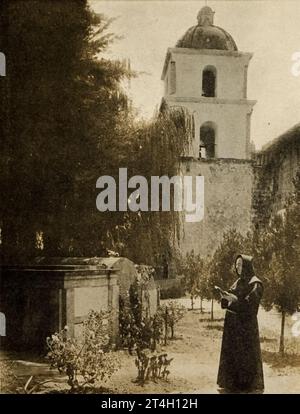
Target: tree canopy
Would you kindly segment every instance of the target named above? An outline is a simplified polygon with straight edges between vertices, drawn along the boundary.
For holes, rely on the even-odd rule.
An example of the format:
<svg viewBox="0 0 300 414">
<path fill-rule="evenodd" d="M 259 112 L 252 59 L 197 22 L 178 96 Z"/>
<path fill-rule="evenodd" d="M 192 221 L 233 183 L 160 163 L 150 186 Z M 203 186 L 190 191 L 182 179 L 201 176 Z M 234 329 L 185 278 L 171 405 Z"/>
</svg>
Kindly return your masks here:
<svg viewBox="0 0 300 414">
<path fill-rule="evenodd" d="M 125 80 L 136 75 L 121 62 L 109 59 L 105 53 L 117 36 L 109 32 L 111 20 L 103 15 L 96 14 L 90 9 L 86 0 L 72 0 L 65 2 L 55 0 L 3 1 L 1 3 L 1 22 L 0 49 L 7 58 L 7 76 L 0 79 L 0 131 L 2 142 L 1 175 L 0 188 L 4 195 L 0 211 L 2 260 L 8 262 L 22 260 L 38 254 L 53 256 L 87 256 L 104 254 L 107 249 L 115 250 L 138 262 L 144 261 L 150 264 L 162 260 L 158 245 L 167 257 L 170 253 L 170 235 L 174 236 L 177 230 L 175 213 L 167 213 L 98 212 L 95 203 L 97 194 L 96 185 L 97 178 L 102 175 L 109 175 L 117 178 L 119 168 L 126 167 L 129 175 L 139 174 L 145 176 L 165 174 L 172 176 L 177 169 L 179 156 L 183 147 L 189 138 L 190 128 L 183 111 L 165 111 L 147 123 L 136 120 L 123 87 Z"/>
</svg>

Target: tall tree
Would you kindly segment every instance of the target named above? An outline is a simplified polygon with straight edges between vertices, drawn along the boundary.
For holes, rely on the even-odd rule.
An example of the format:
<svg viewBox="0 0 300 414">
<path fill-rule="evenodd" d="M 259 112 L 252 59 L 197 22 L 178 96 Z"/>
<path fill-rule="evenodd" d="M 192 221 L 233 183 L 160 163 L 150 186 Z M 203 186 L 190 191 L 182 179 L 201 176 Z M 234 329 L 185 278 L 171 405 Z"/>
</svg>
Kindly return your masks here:
<svg viewBox="0 0 300 414">
<path fill-rule="evenodd" d="M 293 196 L 289 202 L 283 214 L 275 216 L 266 229 L 261 239 L 259 247 L 259 265 L 266 279 L 263 305 L 268 309 L 274 306 L 281 314 L 281 327 L 279 351 L 283 355 L 285 351 L 284 335 L 285 337 L 285 325 L 286 315 L 291 315 L 299 309 L 300 301 L 300 275 L 299 271 L 300 267 L 300 173 L 298 173 L 294 181 L 295 189 Z"/>
<path fill-rule="evenodd" d="M 145 176 L 150 184 L 150 177 L 154 175 L 167 175 L 171 177 L 179 172 L 179 159 L 192 134 L 191 120 L 183 110 L 172 111 L 165 108 L 149 123 L 136 122 L 130 110 L 130 106 L 122 87 L 122 81 L 133 75 L 122 63 L 105 58 L 105 52 L 116 37 L 108 31 L 110 20 L 91 11 L 86 0 L 42 0 L 14 1 L 2 0 L 1 5 L 1 49 L 7 56 L 7 77 L 1 81 L 1 132 L 4 150 L 0 165 L 5 173 L 1 175 L 0 188 L 6 196 L 1 205 L 0 215 L 2 234 L 2 255 L 5 261 L 21 260 L 37 254 L 52 256 L 70 255 L 74 256 L 101 255 L 108 249 L 117 250 L 135 261 L 153 264 L 169 260 L 180 231 L 178 212 L 99 212 L 96 208 L 96 181 L 100 175 L 109 175 L 118 179 L 119 168 L 127 167 L 129 176 L 137 174 Z"/>
<path fill-rule="evenodd" d="M 96 245 L 103 231 L 94 228 L 95 198 L 95 183 L 98 176 L 112 164 L 116 165 L 112 150 L 114 143 L 123 136 L 120 130 L 127 113 L 127 100 L 121 89 L 121 80 L 129 74 L 121 63 L 104 59 L 101 55 L 114 38 L 107 31 L 109 20 L 92 12 L 84 0 L 72 0 L 65 2 L 54 0 L 30 1 L 12 1 L 2 0 L 1 5 L 1 49 L 7 57 L 7 77 L 1 80 L 1 130 L 4 152 L 1 166 L 3 170 L 1 190 L 6 196 L 1 206 L 2 249 L 5 260 L 26 257 L 37 252 L 35 236 L 37 232 L 43 235 L 44 253 L 51 255 L 83 253 Z M 92 239 L 92 246 L 85 242 Z"/>
</svg>

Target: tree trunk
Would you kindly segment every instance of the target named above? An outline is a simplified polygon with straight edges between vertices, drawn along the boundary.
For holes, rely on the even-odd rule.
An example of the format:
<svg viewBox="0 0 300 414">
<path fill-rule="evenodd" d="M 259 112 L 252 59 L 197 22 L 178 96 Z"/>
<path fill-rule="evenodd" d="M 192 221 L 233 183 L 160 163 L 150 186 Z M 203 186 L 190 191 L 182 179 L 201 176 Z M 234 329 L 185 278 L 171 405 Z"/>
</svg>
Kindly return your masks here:
<svg viewBox="0 0 300 414">
<path fill-rule="evenodd" d="M 200 313 L 203 313 L 203 300 L 201 296 L 200 299 Z"/>
<path fill-rule="evenodd" d="M 171 324 L 170 329 L 171 327 L 171 339 L 174 339 L 174 324 Z"/>
<path fill-rule="evenodd" d="M 286 315 L 285 311 L 282 311 L 281 327 L 280 342 L 279 353 L 282 355 L 284 355 L 284 338 L 285 320 L 285 315 Z"/>
<path fill-rule="evenodd" d="M 165 315 L 165 332 L 164 345 L 167 345 L 167 341 L 168 325 L 168 309 L 166 306 Z"/>
<path fill-rule="evenodd" d="M 212 299 L 211 302 L 211 321 L 215 320 L 214 319 L 214 299 Z"/>
<path fill-rule="evenodd" d="M 194 298 L 195 297 L 191 296 L 191 308 L 193 311 L 194 307 Z"/>
</svg>

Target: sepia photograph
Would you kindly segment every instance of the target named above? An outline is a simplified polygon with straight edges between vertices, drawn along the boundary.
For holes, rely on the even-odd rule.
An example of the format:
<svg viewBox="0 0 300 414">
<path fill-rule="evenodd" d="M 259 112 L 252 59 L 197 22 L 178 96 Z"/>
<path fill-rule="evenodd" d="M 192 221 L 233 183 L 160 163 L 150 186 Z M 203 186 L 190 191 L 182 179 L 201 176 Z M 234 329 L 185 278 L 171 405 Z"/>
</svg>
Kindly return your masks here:
<svg viewBox="0 0 300 414">
<path fill-rule="evenodd" d="M 99 394 L 98 408 L 135 410 L 139 408 L 200 408 L 200 395 L 247 394 L 300 394 L 300 1 L 292 0 L 0 0 L 0 135 L 1 141 L 0 216 L 0 394 L 44 395 Z"/>
</svg>

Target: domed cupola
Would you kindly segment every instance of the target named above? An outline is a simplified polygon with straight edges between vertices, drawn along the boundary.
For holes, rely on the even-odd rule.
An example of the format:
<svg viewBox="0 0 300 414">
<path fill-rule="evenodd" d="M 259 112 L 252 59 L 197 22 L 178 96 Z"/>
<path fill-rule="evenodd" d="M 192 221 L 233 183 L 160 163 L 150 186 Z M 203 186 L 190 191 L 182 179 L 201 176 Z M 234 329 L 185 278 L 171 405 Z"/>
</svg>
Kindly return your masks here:
<svg viewBox="0 0 300 414">
<path fill-rule="evenodd" d="M 200 10 L 197 17 L 198 25 L 194 26 L 187 30 L 183 37 L 177 42 L 176 47 L 181 48 L 206 49 L 224 50 L 233 51 L 238 51 L 237 46 L 231 35 L 223 29 L 217 26 L 213 25 L 214 11 L 210 7 L 206 6 Z"/>
</svg>

